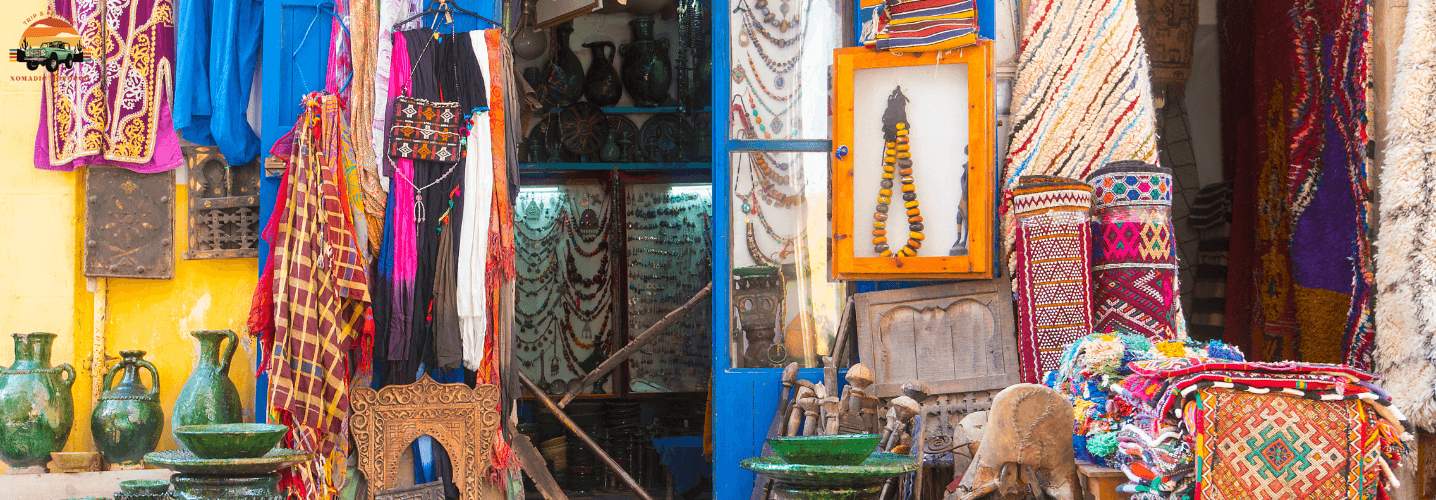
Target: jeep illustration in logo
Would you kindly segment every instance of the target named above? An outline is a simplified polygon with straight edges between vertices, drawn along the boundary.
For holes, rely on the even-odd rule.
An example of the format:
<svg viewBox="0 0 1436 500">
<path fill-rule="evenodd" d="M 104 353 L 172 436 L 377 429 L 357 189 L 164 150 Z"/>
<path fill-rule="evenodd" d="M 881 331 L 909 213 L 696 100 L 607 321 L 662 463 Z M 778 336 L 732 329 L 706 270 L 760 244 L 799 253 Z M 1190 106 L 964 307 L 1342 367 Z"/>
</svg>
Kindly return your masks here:
<svg viewBox="0 0 1436 500">
<path fill-rule="evenodd" d="M 51 16 L 38 20 L 25 30 L 20 41 L 20 48 L 11 50 L 11 61 L 24 63 L 30 71 L 42 66 L 51 72 L 57 71 L 63 63 L 67 69 L 76 63 L 92 60 L 87 51 L 81 44 L 80 35 L 67 20 Z"/>
</svg>

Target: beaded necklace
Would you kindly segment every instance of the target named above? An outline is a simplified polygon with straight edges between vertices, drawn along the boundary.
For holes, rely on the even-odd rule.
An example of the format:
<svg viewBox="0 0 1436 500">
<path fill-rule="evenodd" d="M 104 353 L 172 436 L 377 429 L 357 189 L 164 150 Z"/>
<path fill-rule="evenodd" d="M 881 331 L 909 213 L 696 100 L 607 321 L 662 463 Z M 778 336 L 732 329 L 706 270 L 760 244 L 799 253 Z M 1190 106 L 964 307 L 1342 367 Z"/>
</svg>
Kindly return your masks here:
<svg viewBox="0 0 1436 500">
<path fill-rule="evenodd" d="M 758 21 L 751 11 L 741 6 L 736 9 L 743 12 L 742 20 L 744 25 L 744 32 L 740 34 L 739 42 L 740 46 L 746 47 L 753 39 L 751 34 L 755 32 L 768 41 L 780 48 L 786 48 L 801 42 L 804 37 L 805 33 L 797 33 L 792 38 L 786 39 L 780 39 L 761 27 Z"/>
<path fill-rule="evenodd" d="M 909 225 L 906 242 L 896 255 L 904 257 L 916 256 L 924 238 L 921 213 L 916 196 L 909 142 L 909 127 L 904 107 L 908 100 L 902 93 L 899 85 L 891 94 L 882 120 L 885 146 L 882 177 L 874 219 L 873 241 L 874 251 L 883 257 L 894 256 L 890 248 L 887 227 L 889 205 L 892 194 L 893 180 L 896 176 L 902 182 L 901 189 Z"/>
<path fill-rule="evenodd" d="M 579 348 L 591 350 L 607 337 L 603 333 L 608 331 L 608 327 L 610 323 L 612 315 L 612 309 L 608 308 L 599 330 L 600 334 L 594 335 L 588 325 L 585 326 L 585 333 L 592 338 L 591 343 L 584 343 L 575 332 L 571 323 L 567 326 L 567 330 L 570 335 L 570 337 Z"/>
<path fill-rule="evenodd" d="M 576 261 L 573 255 L 569 254 L 566 258 L 566 264 L 568 279 L 571 284 L 580 285 L 587 287 L 593 287 L 602 284 L 608 280 L 609 264 L 610 260 L 608 255 L 604 255 L 601 259 L 596 273 L 591 277 L 581 276 L 577 269 Z"/>
</svg>

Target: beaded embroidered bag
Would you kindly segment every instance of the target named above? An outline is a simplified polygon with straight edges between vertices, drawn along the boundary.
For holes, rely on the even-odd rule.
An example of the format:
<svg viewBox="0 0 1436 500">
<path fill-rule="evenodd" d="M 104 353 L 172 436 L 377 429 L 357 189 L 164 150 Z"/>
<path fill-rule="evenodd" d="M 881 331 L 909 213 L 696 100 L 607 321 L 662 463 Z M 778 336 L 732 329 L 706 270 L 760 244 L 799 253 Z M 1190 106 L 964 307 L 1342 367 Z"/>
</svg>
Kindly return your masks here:
<svg viewBox="0 0 1436 500">
<path fill-rule="evenodd" d="M 462 159 L 461 139 L 463 115 L 458 102 L 434 102 L 402 95 L 395 98 L 392 125 L 389 131 L 387 154 L 392 157 L 441 162 L 456 162 Z"/>
</svg>

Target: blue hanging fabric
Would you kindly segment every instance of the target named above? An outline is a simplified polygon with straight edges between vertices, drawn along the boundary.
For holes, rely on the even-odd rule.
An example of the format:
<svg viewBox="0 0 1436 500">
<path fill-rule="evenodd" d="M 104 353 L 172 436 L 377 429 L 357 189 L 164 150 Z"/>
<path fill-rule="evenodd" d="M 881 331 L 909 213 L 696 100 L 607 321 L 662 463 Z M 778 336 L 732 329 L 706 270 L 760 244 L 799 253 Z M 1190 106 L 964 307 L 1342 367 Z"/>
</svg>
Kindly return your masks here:
<svg viewBox="0 0 1436 500">
<path fill-rule="evenodd" d="M 186 140 L 203 145 L 217 145 L 229 164 L 239 165 L 250 162 L 259 156 L 259 138 L 246 119 L 257 62 L 262 20 L 262 3 L 258 0 L 178 0 L 176 8 L 176 53 L 174 109 L 174 125 Z"/>
</svg>

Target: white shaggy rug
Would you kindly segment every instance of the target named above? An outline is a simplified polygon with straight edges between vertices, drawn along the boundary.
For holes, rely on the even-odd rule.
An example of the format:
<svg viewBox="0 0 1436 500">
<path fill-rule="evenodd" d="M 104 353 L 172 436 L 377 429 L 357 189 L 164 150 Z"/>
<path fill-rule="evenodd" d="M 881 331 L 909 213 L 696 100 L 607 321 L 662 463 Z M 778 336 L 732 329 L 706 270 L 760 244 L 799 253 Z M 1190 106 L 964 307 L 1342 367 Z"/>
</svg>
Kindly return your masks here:
<svg viewBox="0 0 1436 500">
<path fill-rule="evenodd" d="M 1380 202 L 1380 223 L 1376 251 L 1376 347 L 1374 355 L 1374 370 L 1384 378 L 1381 383 L 1412 423 L 1428 431 L 1436 430 L 1436 333 L 1436 195 L 1436 114 L 1431 111 L 1436 108 L 1436 0 L 1410 0 L 1402 42 L 1399 47 L 1388 128 L 1389 140 L 1379 184 Z"/>
</svg>

